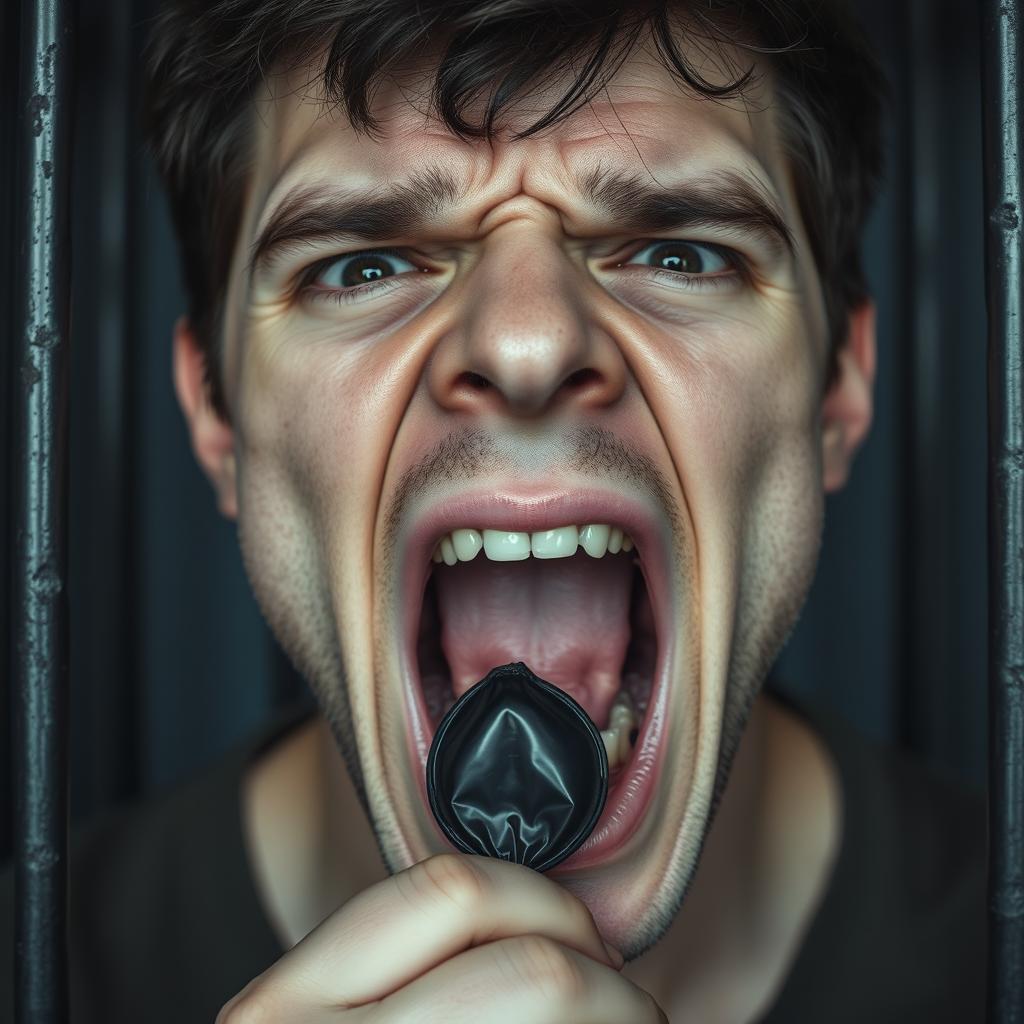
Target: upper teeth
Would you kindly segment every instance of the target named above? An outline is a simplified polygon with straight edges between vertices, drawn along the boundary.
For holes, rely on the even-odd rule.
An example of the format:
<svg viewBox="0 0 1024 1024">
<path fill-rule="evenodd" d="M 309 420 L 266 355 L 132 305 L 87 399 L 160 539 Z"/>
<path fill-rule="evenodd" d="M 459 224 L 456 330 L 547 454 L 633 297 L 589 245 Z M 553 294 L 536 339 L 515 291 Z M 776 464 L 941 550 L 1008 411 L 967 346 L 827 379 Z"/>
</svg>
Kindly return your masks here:
<svg viewBox="0 0 1024 1024">
<path fill-rule="evenodd" d="M 439 539 L 432 556 L 433 562 L 453 565 L 458 561 L 471 561 L 482 549 L 487 559 L 497 561 L 523 560 L 531 556 L 538 558 L 561 558 L 573 556 L 581 546 L 591 557 L 601 557 L 607 553 L 630 552 L 634 546 L 633 541 L 621 528 L 602 524 L 590 524 L 579 527 L 572 525 L 534 533 L 491 530 L 457 529 Z"/>
</svg>

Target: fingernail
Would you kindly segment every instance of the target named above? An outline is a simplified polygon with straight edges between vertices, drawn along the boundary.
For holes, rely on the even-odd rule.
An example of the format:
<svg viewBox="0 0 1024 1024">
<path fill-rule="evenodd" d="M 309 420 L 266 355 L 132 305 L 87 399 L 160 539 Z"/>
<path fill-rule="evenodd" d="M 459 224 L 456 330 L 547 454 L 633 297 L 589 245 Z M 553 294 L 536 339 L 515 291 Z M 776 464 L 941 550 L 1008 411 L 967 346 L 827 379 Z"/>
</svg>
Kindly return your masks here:
<svg viewBox="0 0 1024 1024">
<path fill-rule="evenodd" d="M 620 969 L 624 963 L 624 958 L 621 952 L 606 941 L 602 940 L 610 961 L 612 962 L 616 969 Z"/>
</svg>

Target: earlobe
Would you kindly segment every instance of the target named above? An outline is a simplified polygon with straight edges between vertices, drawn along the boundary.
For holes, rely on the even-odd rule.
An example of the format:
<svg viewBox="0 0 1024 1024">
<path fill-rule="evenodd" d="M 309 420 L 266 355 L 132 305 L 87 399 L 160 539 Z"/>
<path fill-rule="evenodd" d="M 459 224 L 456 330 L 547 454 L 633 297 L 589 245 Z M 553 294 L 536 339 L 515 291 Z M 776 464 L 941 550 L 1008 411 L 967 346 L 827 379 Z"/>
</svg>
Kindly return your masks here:
<svg viewBox="0 0 1024 1024">
<path fill-rule="evenodd" d="M 837 373 L 822 403 L 821 428 L 823 483 L 826 492 L 838 491 L 846 483 L 855 454 L 867 436 L 873 417 L 873 389 L 876 365 L 876 308 L 872 300 L 867 300 L 850 312 L 847 338 L 837 353 Z"/>
<path fill-rule="evenodd" d="M 173 357 L 175 390 L 190 433 L 193 450 L 198 462 L 215 489 L 220 513 L 231 520 L 237 517 L 237 487 L 233 432 L 229 423 L 214 407 L 210 399 L 206 375 L 206 353 L 201 349 L 187 317 L 180 317 L 174 327 Z"/>
</svg>

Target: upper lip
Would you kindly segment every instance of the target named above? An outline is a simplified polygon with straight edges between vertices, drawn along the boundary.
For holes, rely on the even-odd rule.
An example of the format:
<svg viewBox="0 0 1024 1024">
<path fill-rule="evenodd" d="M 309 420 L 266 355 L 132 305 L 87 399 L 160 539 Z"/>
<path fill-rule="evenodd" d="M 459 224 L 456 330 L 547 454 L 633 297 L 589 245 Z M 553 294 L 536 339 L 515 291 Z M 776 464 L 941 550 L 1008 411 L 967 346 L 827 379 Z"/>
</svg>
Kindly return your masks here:
<svg viewBox="0 0 1024 1024">
<path fill-rule="evenodd" d="M 418 517 L 411 532 L 403 554 L 406 569 L 422 567 L 425 572 L 435 545 L 442 535 L 458 528 L 486 529 L 513 532 L 539 532 L 575 524 L 601 523 L 620 527 L 633 538 L 639 554 L 659 552 L 662 532 L 657 519 L 645 502 L 606 489 L 578 488 L 569 491 L 551 491 L 541 494 L 527 495 L 505 491 L 468 492 L 447 497 L 435 503 Z"/>
</svg>

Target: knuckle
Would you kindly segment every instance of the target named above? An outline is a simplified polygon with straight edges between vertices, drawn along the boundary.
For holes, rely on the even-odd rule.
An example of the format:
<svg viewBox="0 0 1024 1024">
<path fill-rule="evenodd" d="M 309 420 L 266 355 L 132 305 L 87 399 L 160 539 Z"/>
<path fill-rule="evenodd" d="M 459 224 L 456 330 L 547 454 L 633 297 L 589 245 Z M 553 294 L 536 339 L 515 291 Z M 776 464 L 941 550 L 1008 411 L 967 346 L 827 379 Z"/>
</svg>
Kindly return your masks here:
<svg viewBox="0 0 1024 1024">
<path fill-rule="evenodd" d="M 411 871 L 410 878 L 419 893 L 430 900 L 441 899 L 452 903 L 464 911 L 470 911 L 482 904 L 486 896 L 486 881 L 482 873 L 466 858 L 456 854 L 444 853 L 432 857 L 415 866 Z"/>
<path fill-rule="evenodd" d="M 582 970 L 569 952 L 555 941 L 543 936 L 524 936 L 507 943 L 507 953 L 514 973 L 520 981 L 537 993 L 545 1003 L 561 1005 L 572 1005 L 582 998 L 585 990 L 585 980 Z"/>
</svg>

